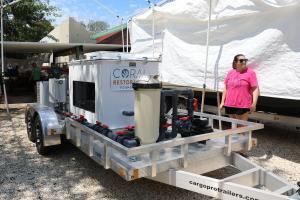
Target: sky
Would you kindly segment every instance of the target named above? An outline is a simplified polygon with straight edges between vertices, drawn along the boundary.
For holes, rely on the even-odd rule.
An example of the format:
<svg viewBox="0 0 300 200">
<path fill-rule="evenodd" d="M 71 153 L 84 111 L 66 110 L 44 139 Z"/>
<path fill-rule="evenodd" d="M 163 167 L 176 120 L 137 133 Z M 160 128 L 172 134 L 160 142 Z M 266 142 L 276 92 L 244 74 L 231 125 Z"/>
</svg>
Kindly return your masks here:
<svg viewBox="0 0 300 200">
<path fill-rule="evenodd" d="M 65 19 L 69 16 L 74 17 L 78 21 L 82 21 L 87 22 L 90 20 L 100 20 L 106 22 L 112 26 L 119 25 L 122 21 L 115 16 L 118 15 L 126 19 L 139 11 L 146 9 L 150 6 L 149 5 L 146 0 L 50 0 L 50 4 L 60 9 L 59 13 L 60 13 L 61 17 L 57 18 L 53 25 L 57 25 L 61 23 Z M 160 2 L 160 0 L 151 0 L 152 3 Z"/>
</svg>

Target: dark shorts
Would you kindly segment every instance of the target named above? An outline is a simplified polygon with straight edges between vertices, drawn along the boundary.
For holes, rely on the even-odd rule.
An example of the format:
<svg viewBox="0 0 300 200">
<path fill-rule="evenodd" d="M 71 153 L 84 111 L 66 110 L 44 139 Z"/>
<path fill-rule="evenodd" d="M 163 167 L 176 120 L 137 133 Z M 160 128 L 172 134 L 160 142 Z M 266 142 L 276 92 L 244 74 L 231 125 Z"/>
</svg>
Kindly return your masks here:
<svg viewBox="0 0 300 200">
<path fill-rule="evenodd" d="M 228 107 L 224 106 L 225 108 L 225 114 L 231 114 L 242 115 L 250 111 L 250 109 L 248 108 L 242 108 Z"/>
</svg>

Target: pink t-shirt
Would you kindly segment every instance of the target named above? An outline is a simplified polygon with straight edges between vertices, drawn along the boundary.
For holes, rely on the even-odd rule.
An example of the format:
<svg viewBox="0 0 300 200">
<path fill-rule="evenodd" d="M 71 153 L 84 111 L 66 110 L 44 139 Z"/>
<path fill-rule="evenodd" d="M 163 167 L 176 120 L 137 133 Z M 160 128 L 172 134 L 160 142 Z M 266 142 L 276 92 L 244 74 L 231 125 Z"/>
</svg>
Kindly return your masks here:
<svg viewBox="0 0 300 200">
<path fill-rule="evenodd" d="M 230 107 L 243 108 L 250 108 L 252 103 L 252 97 L 251 88 L 255 87 L 259 87 L 258 86 L 257 78 L 255 73 L 252 69 L 246 68 L 247 69 L 242 72 L 240 72 L 234 69 L 230 70 L 227 75 L 224 82 L 227 89 L 227 91 L 225 99 L 224 106 Z"/>
</svg>

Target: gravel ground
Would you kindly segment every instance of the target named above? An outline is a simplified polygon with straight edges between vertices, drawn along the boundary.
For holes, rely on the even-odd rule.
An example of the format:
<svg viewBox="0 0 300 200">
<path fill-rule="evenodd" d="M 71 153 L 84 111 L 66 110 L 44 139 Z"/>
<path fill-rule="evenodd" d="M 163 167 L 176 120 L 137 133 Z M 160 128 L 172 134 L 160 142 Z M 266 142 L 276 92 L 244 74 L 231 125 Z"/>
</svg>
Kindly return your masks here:
<svg viewBox="0 0 300 200">
<path fill-rule="evenodd" d="M 212 199 L 205 196 L 170 186 L 145 179 L 141 179 L 133 182 L 126 182 L 116 174 L 110 170 L 105 170 L 100 166 L 86 156 L 79 150 L 70 144 L 54 148 L 49 156 L 45 157 L 38 155 L 35 149 L 35 145 L 28 140 L 26 133 L 26 127 L 24 121 L 24 109 L 20 108 L 12 109 L 12 120 L 7 120 L 4 110 L 0 110 L 0 199 L 112 199 L 187 199 Z M 268 128 L 264 130 L 258 131 L 254 134 L 258 139 L 258 146 L 249 153 L 251 160 L 280 176 L 295 184 L 300 178 L 300 134 L 289 133 Z"/>
</svg>

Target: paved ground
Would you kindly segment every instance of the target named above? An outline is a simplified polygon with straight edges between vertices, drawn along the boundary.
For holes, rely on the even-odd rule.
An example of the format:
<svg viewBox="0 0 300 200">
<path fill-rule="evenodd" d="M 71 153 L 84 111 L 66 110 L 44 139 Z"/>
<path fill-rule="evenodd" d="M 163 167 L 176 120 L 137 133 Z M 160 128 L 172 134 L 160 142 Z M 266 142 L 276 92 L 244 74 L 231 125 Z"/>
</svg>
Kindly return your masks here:
<svg viewBox="0 0 300 200">
<path fill-rule="evenodd" d="M 166 199 L 210 199 L 210 198 L 191 192 L 155 182 L 146 179 L 142 179 L 132 182 L 126 182 L 110 170 L 105 170 L 70 144 L 57 148 L 53 149 L 48 157 L 43 157 L 37 154 L 34 144 L 27 139 L 24 120 L 24 109 L 20 106 L 12 109 L 12 120 L 8 120 L 3 109 L 0 109 L 0 199 L 105 199 Z M 254 134 L 258 139 L 258 147 L 249 153 L 251 160 L 261 165 L 269 170 L 293 183 L 300 180 L 300 134 L 290 133 L 276 129 L 271 129 L 267 128 Z"/>
</svg>

